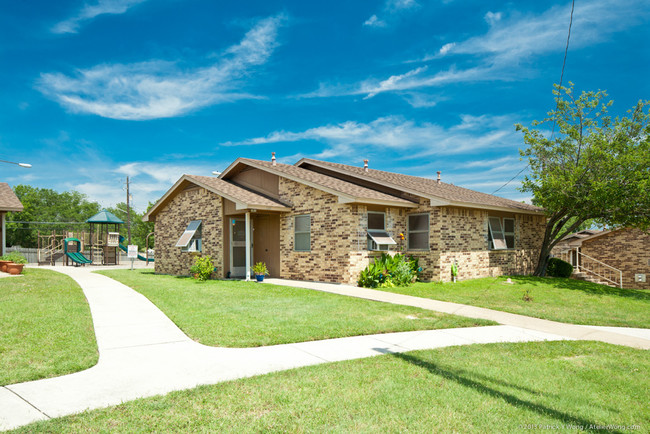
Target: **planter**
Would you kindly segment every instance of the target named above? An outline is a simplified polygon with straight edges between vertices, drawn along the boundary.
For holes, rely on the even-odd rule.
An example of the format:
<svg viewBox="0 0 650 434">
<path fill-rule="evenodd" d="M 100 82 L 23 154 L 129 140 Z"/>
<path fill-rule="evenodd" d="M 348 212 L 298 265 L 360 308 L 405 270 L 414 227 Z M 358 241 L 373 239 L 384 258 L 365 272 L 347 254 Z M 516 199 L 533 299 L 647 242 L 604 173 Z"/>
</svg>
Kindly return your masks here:
<svg viewBox="0 0 650 434">
<path fill-rule="evenodd" d="M 257 275 L 255 276 L 257 281 L 258 282 L 263 282 L 265 276 L 263 275 Z"/>
<path fill-rule="evenodd" d="M 0 271 L 5 272 L 7 272 L 7 268 L 8 264 L 12 263 L 12 261 L 4 260 L 0 260 Z"/>
<path fill-rule="evenodd" d="M 11 263 L 7 265 L 7 272 L 12 275 L 16 275 L 21 274 L 22 270 L 23 270 L 24 264 L 21 264 Z"/>
</svg>

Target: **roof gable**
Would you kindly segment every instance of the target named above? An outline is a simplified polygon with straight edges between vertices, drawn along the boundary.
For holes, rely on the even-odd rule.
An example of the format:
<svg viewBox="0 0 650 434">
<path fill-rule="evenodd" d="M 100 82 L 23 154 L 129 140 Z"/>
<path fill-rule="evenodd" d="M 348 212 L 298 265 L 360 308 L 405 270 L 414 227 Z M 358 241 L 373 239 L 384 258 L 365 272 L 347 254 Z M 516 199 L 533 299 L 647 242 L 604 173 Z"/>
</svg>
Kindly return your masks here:
<svg viewBox="0 0 650 434">
<path fill-rule="evenodd" d="M 469 206 L 480 208 L 514 211 L 537 214 L 543 214 L 543 209 L 527 204 L 472 190 L 431 179 L 371 169 L 311 159 L 305 158 L 296 163 L 297 167 L 307 168 L 314 167 L 326 170 L 334 176 L 338 174 L 356 178 L 360 180 L 369 181 L 387 187 L 404 191 L 431 200 L 432 205 L 442 205 Z"/>
<path fill-rule="evenodd" d="M 24 208 L 22 204 L 11 188 L 7 183 L 0 183 L 0 211 L 21 212 Z"/>
<path fill-rule="evenodd" d="M 415 202 L 350 182 L 292 165 L 242 158 L 237 158 L 219 177 L 224 180 L 240 171 L 242 165 L 253 167 L 270 172 L 299 183 L 304 184 L 337 196 L 340 203 L 361 203 L 403 207 L 416 207 Z"/>
<path fill-rule="evenodd" d="M 189 184 L 194 184 L 235 203 L 237 209 L 260 209 L 274 211 L 289 211 L 290 209 L 283 203 L 219 178 L 186 174 L 181 177 L 156 203 L 143 217 L 143 221 L 149 221 L 175 196 Z"/>
</svg>

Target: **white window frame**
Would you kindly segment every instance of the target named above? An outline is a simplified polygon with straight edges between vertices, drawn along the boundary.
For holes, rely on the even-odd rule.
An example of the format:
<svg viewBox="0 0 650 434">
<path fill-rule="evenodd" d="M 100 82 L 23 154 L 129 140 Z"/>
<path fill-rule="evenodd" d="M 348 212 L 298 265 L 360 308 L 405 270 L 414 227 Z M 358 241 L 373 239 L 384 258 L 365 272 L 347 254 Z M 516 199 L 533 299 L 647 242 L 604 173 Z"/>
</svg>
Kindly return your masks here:
<svg viewBox="0 0 650 434">
<path fill-rule="evenodd" d="M 516 246 L 516 222 L 514 218 L 510 218 L 504 217 L 504 218 L 493 216 L 488 216 L 488 250 L 513 250 Z M 513 232 L 505 232 L 505 220 L 512 221 L 513 225 Z M 508 246 L 506 235 L 512 236 L 513 242 L 513 246 Z M 493 223 L 499 223 L 499 230 L 495 230 Z"/>
<path fill-rule="evenodd" d="M 299 252 L 311 252 L 311 214 L 303 214 L 294 216 L 294 251 Z M 309 242 L 308 243 L 309 246 L 308 249 L 297 249 L 296 236 L 300 234 L 307 234 Z M 306 217 L 309 219 L 308 230 L 306 231 L 298 231 L 297 228 L 296 219 Z"/>
<path fill-rule="evenodd" d="M 430 213 L 414 213 L 412 214 L 407 214 L 407 237 L 406 235 L 407 243 L 407 250 L 426 251 L 430 251 L 430 243 L 429 239 L 430 235 L 430 224 L 431 226 L 430 217 Z M 410 233 L 426 233 L 427 235 L 426 240 L 427 238 L 427 247 L 423 249 L 419 248 L 412 248 L 410 245 Z M 426 230 L 411 230 L 410 225 L 410 216 L 427 216 L 427 226 Z"/>
</svg>

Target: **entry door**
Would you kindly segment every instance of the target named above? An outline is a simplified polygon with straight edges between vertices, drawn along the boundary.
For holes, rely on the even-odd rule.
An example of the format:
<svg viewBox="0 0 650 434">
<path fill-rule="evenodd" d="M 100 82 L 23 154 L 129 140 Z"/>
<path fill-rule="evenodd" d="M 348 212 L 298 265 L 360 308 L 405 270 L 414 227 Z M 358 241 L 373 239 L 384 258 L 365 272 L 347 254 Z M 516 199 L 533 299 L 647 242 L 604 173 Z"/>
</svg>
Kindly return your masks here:
<svg viewBox="0 0 650 434">
<path fill-rule="evenodd" d="M 246 246 L 245 223 L 245 219 L 240 218 L 231 219 L 230 230 L 230 269 L 232 277 L 242 277 L 246 275 Z M 251 266 L 252 264 L 252 245 L 251 243 Z M 252 230 L 252 220 L 251 222 L 251 232 Z M 252 243 L 252 233 L 250 239 Z"/>
</svg>

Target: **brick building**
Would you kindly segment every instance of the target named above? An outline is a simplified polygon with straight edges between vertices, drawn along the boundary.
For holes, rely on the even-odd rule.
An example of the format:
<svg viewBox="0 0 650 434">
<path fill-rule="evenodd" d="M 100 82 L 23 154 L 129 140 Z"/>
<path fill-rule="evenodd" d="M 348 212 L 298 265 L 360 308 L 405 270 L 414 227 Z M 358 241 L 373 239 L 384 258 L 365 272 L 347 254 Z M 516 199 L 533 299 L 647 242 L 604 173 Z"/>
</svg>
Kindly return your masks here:
<svg viewBox="0 0 650 434">
<path fill-rule="evenodd" d="M 4 255 L 6 250 L 6 232 L 5 217 L 7 212 L 19 212 L 23 211 L 23 206 L 22 204 L 11 188 L 7 183 L 0 183 L 0 241 L 1 239 L 0 255 Z"/>
<path fill-rule="evenodd" d="M 567 236 L 554 250 L 555 255 L 571 263 L 580 272 L 588 276 L 593 276 L 593 280 L 626 288 L 639 289 L 650 289 L 650 233 L 644 232 L 638 229 L 626 229 L 595 231 L 583 231 Z"/>
<path fill-rule="evenodd" d="M 150 210 L 143 219 L 156 222 L 156 273 L 187 275 L 195 255 L 211 255 L 220 277 L 244 277 L 251 264 L 260 261 L 267 263 L 271 276 L 293 279 L 348 283 L 355 283 L 361 270 L 367 266 L 372 257 L 386 251 L 401 251 L 419 258 L 425 280 L 451 280 L 450 265 L 458 262 L 460 279 L 506 274 L 527 274 L 534 269 L 546 220 L 541 209 L 530 205 L 470 190 L 435 180 L 375 170 L 309 159 L 303 159 L 293 165 L 239 158 L 217 177 L 184 175 Z"/>
</svg>

